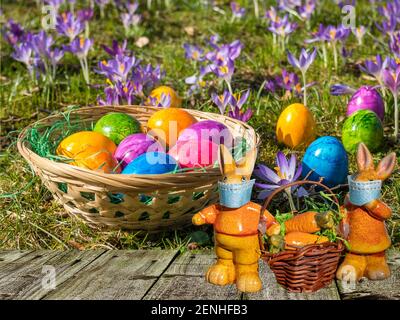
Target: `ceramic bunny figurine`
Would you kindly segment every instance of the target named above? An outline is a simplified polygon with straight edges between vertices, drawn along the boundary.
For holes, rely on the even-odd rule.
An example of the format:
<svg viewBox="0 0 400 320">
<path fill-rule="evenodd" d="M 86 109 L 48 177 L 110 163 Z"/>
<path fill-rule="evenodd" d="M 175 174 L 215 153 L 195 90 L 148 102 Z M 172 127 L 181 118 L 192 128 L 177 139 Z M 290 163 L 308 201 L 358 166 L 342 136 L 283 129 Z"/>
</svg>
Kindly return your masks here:
<svg viewBox="0 0 400 320">
<path fill-rule="evenodd" d="M 357 155 L 358 173 L 353 176 L 349 176 L 349 187 L 350 191 L 346 198 L 344 206 L 346 210 L 342 222 L 342 230 L 348 237 L 350 249 L 337 272 L 337 279 L 353 279 L 357 281 L 364 276 L 372 280 L 384 279 L 390 276 L 390 270 L 386 262 L 385 251 L 392 245 L 383 221 L 391 217 L 391 210 L 386 204 L 379 200 L 382 181 L 388 178 L 394 169 L 396 162 L 396 156 L 393 152 L 381 160 L 375 169 L 373 159 L 367 147 L 362 143 L 359 144 Z"/>
<path fill-rule="evenodd" d="M 215 250 L 217 257 L 217 263 L 210 267 L 206 275 L 206 280 L 212 284 L 221 285 L 236 283 L 238 290 L 244 292 L 258 292 L 262 287 L 258 272 L 258 260 L 260 256 L 258 233 L 261 206 L 250 201 L 252 188 L 255 181 L 250 179 L 256 159 L 257 153 L 256 149 L 251 150 L 239 164 L 235 162 L 230 152 L 223 144 L 220 147 L 219 160 L 223 181 L 219 183 L 220 197 L 220 203 L 208 207 L 193 216 L 192 222 L 196 225 L 213 224 L 215 237 Z M 276 223 L 274 217 L 266 211 L 264 218 L 267 228 Z"/>
</svg>

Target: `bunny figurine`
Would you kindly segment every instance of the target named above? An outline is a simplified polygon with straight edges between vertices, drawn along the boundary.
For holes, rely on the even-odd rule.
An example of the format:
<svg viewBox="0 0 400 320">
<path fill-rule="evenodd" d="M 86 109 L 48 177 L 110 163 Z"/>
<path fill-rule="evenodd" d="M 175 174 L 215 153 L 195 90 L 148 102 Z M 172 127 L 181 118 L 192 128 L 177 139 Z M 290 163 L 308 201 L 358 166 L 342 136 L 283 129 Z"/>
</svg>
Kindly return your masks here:
<svg viewBox="0 0 400 320">
<path fill-rule="evenodd" d="M 206 280 L 210 283 L 223 286 L 229 284 L 235 283 L 239 291 L 246 292 L 258 292 L 262 287 L 258 272 L 258 260 L 260 256 L 258 233 L 261 206 L 250 201 L 252 189 L 255 180 L 250 180 L 256 159 L 257 149 L 250 150 L 240 163 L 235 162 L 230 152 L 224 145 L 220 145 L 219 160 L 223 181 L 219 183 L 220 203 L 208 207 L 193 216 L 192 222 L 196 225 L 214 224 L 215 251 L 217 256 L 217 263 L 210 267 L 206 275 Z M 277 223 L 274 217 L 266 210 L 263 219 L 267 228 Z"/>
<path fill-rule="evenodd" d="M 391 244 L 384 222 L 392 214 L 391 210 L 386 204 L 379 200 L 382 181 L 388 178 L 391 174 L 396 164 L 396 157 L 395 153 L 391 153 L 381 160 L 375 169 L 373 159 L 367 147 L 361 142 L 358 147 L 357 157 L 358 173 L 353 176 L 349 176 L 349 193 L 346 197 L 345 204 L 344 217 L 342 221 L 342 233 L 347 236 L 350 248 L 343 262 L 337 271 L 337 278 L 359 281 L 364 276 L 372 280 L 384 279 L 390 276 L 390 270 L 386 262 L 385 254 L 385 250 L 389 248 Z"/>
</svg>

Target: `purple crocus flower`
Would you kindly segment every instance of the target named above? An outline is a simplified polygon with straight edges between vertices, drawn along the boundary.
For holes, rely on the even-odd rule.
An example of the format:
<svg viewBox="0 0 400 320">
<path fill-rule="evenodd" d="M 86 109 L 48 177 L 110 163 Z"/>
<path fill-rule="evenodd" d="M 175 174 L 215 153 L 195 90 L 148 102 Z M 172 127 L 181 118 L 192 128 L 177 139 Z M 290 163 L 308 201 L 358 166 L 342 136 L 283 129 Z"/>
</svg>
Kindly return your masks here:
<svg viewBox="0 0 400 320">
<path fill-rule="evenodd" d="M 359 26 L 359 27 L 352 29 L 353 33 L 356 37 L 359 45 L 362 45 L 362 41 L 365 34 L 367 30 L 367 28 L 363 26 Z"/>
<path fill-rule="evenodd" d="M 305 44 L 306 43 L 322 42 L 326 41 L 326 27 L 322 24 L 320 24 L 317 32 L 312 33 L 312 38 L 308 39 L 305 40 Z"/>
<path fill-rule="evenodd" d="M 387 58 L 383 61 L 381 55 L 377 55 L 374 59 L 370 60 L 365 60 L 364 65 L 360 65 L 360 70 L 375 77 L 377 81 L 381 84 L 382 84 L 382 71 L 387 67 L 389 63 L 389 59 Z"/>
<path fill-rule="evenodd" d="M 244 104 L 247 100 L 249 96 L 251 90 L 247 90 L 243 95 L 239 95 L 238 99 L 236 99 L 235 95 L 232 95 L 230 103 L 231 109 L 230 109 L 228 114 L 231 118 L 245 122 L 249 121 L 253 114 L 253 110 L 249 107 L 245 112 L 241 109 Z"/>
<path fill-rule="evenodd" d="M 309 21 L 309 20 L 314 12 L 315 10 L 316 4 L 316 0 L 306 0 L 304 5 L 299 6 L 298 8 L 298 12 L 301 18 L 305 21 Z"/>
<path fill-rule="evenodd" d="M 398 31 L 391 36 L 389 42 L 389 47 L 392 53 L 399 59 L 400 59 L 400 31 Z"/>
<path fill-rule="evenodd" d="M 246 9 L 240 6 L 237 2 L 234 1 L 230 3 L 231 11 L 232 11 L 232 15 L 233 19 L 237 18 L 239 19 L 243 18 L 246 12 Z"/>
<path fill-rule="evenodd" d="M 67 36 L 71 43 L 84 29 L 84 25 L 82 21 L 74 16 L 71 12 L 65 12 L 63 13 L 57 17 L 57 20 L 56 29 L 59 34 Z"/>
<path fill-rule="evenodd" d="M 46 59 L 50 51 L 50 49 L 54 42 L 52 36 L 47 34 L 46 32 L 42 30 L 37 34 L 33 35 L 31 38 L 31 43 L 32 47 L 35 51 L 42 59 Z"/>
<path fill-rule="evenodd" d="M 4 38 L 9 44 L 14 45 L 20 42 L 24 39 L 25 33 L 24 29 L 22 27 L 19 23 L 16 23 L 13 19 L 9 19 L 5 25 L 4 31 L 3 32 L 3 36 Z"/>
<path fill-rule="evenodd" d="M 70 44 L 70 45 L 65 47 L 66 50 L 74 54 L 79 60 L 86 83 L 89 84 L 90 80 L 89 79 L 89 69 L 87 60 L 87 56 L 89 51 L 93 45 L 93 40 L 91 39 L 85 38 L 81 37 L 83 38 L 75 38 Z"/>
<path fill-rule="evenodd" d="M 34 52 L 30 44 L 28 43 L 19 43 L 21 44 L 16 44 L 14 47 L 14 51 L 11 56 L 12 58 L 25 64 L 28 70 L 30 75 L 33 76 L 34 63 L 34 59 L 33 56 Z"/>
<path fill-rule="evenodd" d="M 316 52 L 317 54 L 316 47 L 310 54 L 306 49 L 302 48 L 300 56 L 298 60 L 291 52 L 288 52 L 288 60 L 290 64 L 294 67 L 299 69 L 302 73 L 306 73 L 308 69 L 314 61 L 316 57 Z"/>
<path fill-rule="evenodd" d="M 77 17 L 81 22 L 85 22 L 90 21 L 93 17 L 93 9 L 89 8 L 83 8 L 85 9 L 78 10 L 77 13 Z"/>
<path fill-rule="evenodd" d="M 356 91 L 355 89 L 348 86 L 344 84 L 335 84 L 330 87 L 330 94 L 334 96 L 338 96 L 350 94 L 354 94 Z"/>
<path fill-rule="evenodd" d="M 228 116 L 235 119 L 245 122 L 249 121 L 252 116 L 253 112 L 251 108 L 249 108 L 245 111 L 242 110 L 242 106 L 244 105 L 248 98 L 251 90 L 247 90 L 243 95 L 235 95 L 239 97 L 237 98 L 233 95 L 227 90 L 225 90 L 222 96 L 219 96 L 214 93 L 212 95 L 212 99 L 219 109 L 221 114 L 225 114 L 227 106 L 229 106 Z"/>
<path fill-rule="evenodd" d="M 112 46 L 110 47 L 103 45 L 100 46 L 111 56 L 114 57 L 118 55 L 124 55 L 128 53 L 127 49 L 126 51 L 127 44 L 127 40 L 125 39 L 120 46 L 117 40 L 113 40 L 112 42 Z"/>
<path fill-rule="evenodd" d="M 67 51 L 71 52 L 72 53 L 78 57 L 79 59 L 83 59 L 87 57 L 89 51 L 93 45 L 93 40 L 91 39 L 86 39 L 82 37 L 83 38 L 77 38 L 71 42 L 71 44 L 65 47 Z"/>
<path fill-rule="evenodd" d="M 98 73 L 105 75 L 110 81 L 114 82 L 118 81 L 125 82 L 127 79 L 130 72 L 132 68 L 137 66 L 141 62 L 133 56 L 117 55 L 115 58 L 107 61 L 102 61 L 98 63 L 99 68 Z"/>
<path fill-rule="evenodd" d="M 127 36 L 131 33 L 131 28 L 134 28 L 138 26 L 141 21 L 142 18 L 141 15 L 136 14 L 122 13 L 121 13 L 120 17 Z"/>
<path fill-rule="evenodd" d="M 225 114 L 226 107 L 227 107 L 231 100 L 232 96 L 228 90 L 225 90 L 221 96 L 220 96 L 213 92 L 212 95 L 212 99 L 213 101 L 217 106 L 221 114 Z"/>
<path fill-rule="evenodd" d="M 169 108 L 171 104 L 171 98 L 170 94 L 166 94 L 162 93 L 160 99 L 158 99 L 155 97 L 150 96 L 148 99 L 148 102 L 147 100 L 146 105 L 153 106 L 161 108 Z"/>
<path fill-rule="evenodd" d="M 299 59 L 295 58 L 292 53 L 288 52 L 288 60 L 291 65 L 297 68 L 301 71 L 303 77 L 304 97 L 304 105 L 307 105 L 307 97 L 306 90 L 307 86 L 306 77 L 306 73 L 308 69 L 311 65 L 315 59 L 317 51 L 315 47 L 313 51 L 314 52 L 310 53 L 308 51 L 303 48 L 300 55 Z"/>
<path fill-rule="evenodd" d="M 165 72 L 161 70 L 160 66 L 158 65 L 157 64 L 154 68 L 151 64 L 148 64 L 144 66 L 140 65 L 137 65 L 133 70 L 131 78 L 135 83 L 139 83 L 144 87 L 142 88 L 149 89 L 154 88 L 161 80 L 165 75 Z"/>
<path fill-rule="evenodd" d="M 269 25 L 268 30 L 277 35 L 283 38 L 284 38 L 294 32 L 297 28 L 297 24 L 289 21 L 288 15 L 285 15 L 284 17 L 277 22 L 271 22 L 270 27 Z"/>
<path fill-rule="evenodd" d="M 127 9 L 129 14 L 132 15 L 136 12 L 139 6 L 139 3 L 136 1 L 132 2 L 128 2 L 125 4 L 126 8 Z"/>
<path fill-rule="evenodd" d="M 255 186 L 263 190 L 258 193 L 258 199 L 264 199 L 270 195 L 274 190 L 282 186 L 286 185 L 290 183 L 298 180 L 301 175 L 302 171 L 302 166 L 301 162 L 297 163 L 296 155 L 292 154 L 289 161 L 281 151 L 278 151 L 276 158 L 276 163 L 275 172 L 263 164 L 259 164 L 256 168 L 253 173 L 256 177 L 262 181 L 262 183 L 256 182 Z M 289 197 L 297 188 L 297 197 L 305 196 L 307 193 L 302 187 L 298 188 L 292 187 L 288 195 Z"/>
<path fill-rule="evenodd" d="M 395 139 L 397 142 L 399 130 L 399 117 L 398 102 L 398 98 L 400 91 L 400 64 L 397 64 L 395 68 L 391 67 L 383 69 L 382 75 L 383 85 L 384 83 L 385 87 L 389 89 L 393 95 L 394 99 L 394 106 L 395 128 L 394 133 Z"/>
<path fill-rule="evenodd" d="M 56 13 L 58 12 L 60 7 L 61 7 L 62 3 L 63 5 L 65 1 L 63 0 L 45 0 L 44 3 L 52 7 Z"/>
<path fill-rule="evenodd" d="M 189 77 L 185 79 L 185 83 L 191 85 L 189 89 L 189 94 L 195 93 L 206 87 L 207 83 L 203 78 L 204 78 L 204 76 L 210 72 L 209 67 L 205 67 L 201 66 L 200 69 L 199 75 L 194 75 Z"/>
<path fill-rule="evenodd" d="M 387 35 L 392 36 L 395 31 L 396 31 L 397 27 L 397 17 L 392 14 L 388 20 L 382 22 L 381 26 L 377 23 L 375 24 L 376 26 L 380 31 L 383 35 Z"/>
<path fill-rule="evenodd" d="M 347 39 L 350 34 L 351 30 L 347 28 L 346 28 L 342 25 L 341 25 L 337 27 L 330 25 L 325 30 L 325 37 L 328 42 L 332 42 L 343 41 Z"/>
<path fill-rule="evenodd" d="M 299 80 L 298 76 L 294 73 L 290 73 L 285 69 L 283 69 L 281 75 L 277 76 L 274 78 L 276 86 L 285 91 L 285 96 L 288 96 L 294 93 L 297 95 L 301 95 L 302 93 L 302 89 Z"/>
<path fill-rule="evenodd" d="M 100 10 L 100 14 L 103 19 L 104 16 L 104 10 L 107 4 L 109 4 L 110 0 L 95 0 L 96 4 L 98 5 Z"/>
<path fill-rule="evenodd" d="M 204 59 L 203 53 L 204 51 L 200 47 L 186 43 L 183 46 L 185 50 L 185 58 L 190 60 L 199 61 L 203 61 Z"/>
</svg>

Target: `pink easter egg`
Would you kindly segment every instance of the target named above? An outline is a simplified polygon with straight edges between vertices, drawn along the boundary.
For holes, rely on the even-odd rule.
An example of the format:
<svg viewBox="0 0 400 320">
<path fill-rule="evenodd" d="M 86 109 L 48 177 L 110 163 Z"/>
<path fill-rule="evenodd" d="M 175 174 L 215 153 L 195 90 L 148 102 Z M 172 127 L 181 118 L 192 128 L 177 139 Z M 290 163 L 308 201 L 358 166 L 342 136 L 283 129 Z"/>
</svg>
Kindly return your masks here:
<svg viewBox="0 0 400 320">
<path fill-rule="evenodd" d="M 368 86 L 362 86 L 357 90 L 351 98 L 348 104 L 347 109 L 347 116 L 349 116 L 355 112 L 359 110 L 365 109 L 370 110 L 376 113 L 383 122 L 384 116 L 384 103 L 382 98 L 376 89 Z"/>
<path fill-rule="evenodd" d="M 211 120 L 205 120 L 193 124 L 181 132 L 178 138 L 178 141 L 198 140 L 199 139 L 208 140 L 213 142 L 217 144 L 224 144 L 226 147 L 231 148 L 233 142 L 233 138 L 228 128 L 223 124 L 217 121 Z"/>
<path fill-rule="evenodd" d="M 136 158 L 142 154 L 148 152 L 153 152 L 158 151 L 165 152 L 165 151 L 161 144 L 153 138 L 143 133 L 137 133 L 128 136 L 120 142 L 114 154 L 114 158 L 119 162 L 122 168 L 123 168 Z"/>
<path fill-rule="evenodd" d="M 214 164 L 218 159 L 218 150 L 219 146 L 211 141 L 204 139 L 192 139 L 185 141 L 178 141 L 174 147 L 170 149 L 169 153 L 179 164 L 181 168 L 197 168 L 209 166 Z"/>
</svg>

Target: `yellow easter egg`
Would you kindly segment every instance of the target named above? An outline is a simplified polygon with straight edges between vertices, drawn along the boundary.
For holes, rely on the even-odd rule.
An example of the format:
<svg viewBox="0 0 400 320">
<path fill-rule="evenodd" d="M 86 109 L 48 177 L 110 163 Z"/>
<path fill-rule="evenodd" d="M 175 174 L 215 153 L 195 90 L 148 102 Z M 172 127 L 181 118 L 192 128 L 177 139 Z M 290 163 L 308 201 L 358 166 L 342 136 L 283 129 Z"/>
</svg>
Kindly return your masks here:
<svg viewBox="0 0 400 320">
<path fill-rule="evenodd" d="M 310 110 L 305 105 L 298 103 L 287 106 L 280 115 L 277 122 L 276 131 L 277 138 L 280 143 L 282 143 L 291 148 L 303 148 L 308 146 L 316 137 L 316 123 Z"/>
<path fill-rule="evenodd" d="M 162 95 L 163 94 L 167 96 L 168 94 L 171 98 L 170 108 L 180 108 L 182 105 L 182 100 L 173 88 L 166 86 L 160 86 L 151 91 L 151 92 L 147 101 L 147 104 L 151 105 L 151 101 L 150 98 L 156 99 L 157 103 L 157 104 L 161 101 Z"/>
</svg>

